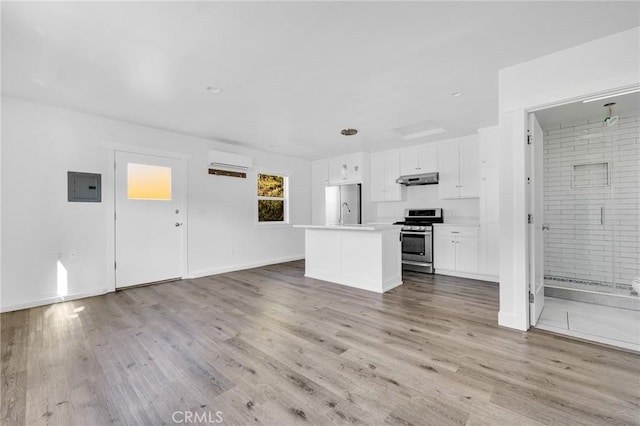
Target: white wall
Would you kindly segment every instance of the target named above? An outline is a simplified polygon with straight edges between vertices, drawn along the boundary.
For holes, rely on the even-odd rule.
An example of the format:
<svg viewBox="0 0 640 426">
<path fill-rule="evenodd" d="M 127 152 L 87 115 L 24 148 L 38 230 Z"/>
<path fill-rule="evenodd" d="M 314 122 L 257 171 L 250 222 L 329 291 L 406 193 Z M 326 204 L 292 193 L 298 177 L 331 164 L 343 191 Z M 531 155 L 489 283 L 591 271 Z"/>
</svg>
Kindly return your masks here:
<svg viewBox="0 0 640 426">
<path fill-rule="evenodd" d="M 499 74 L 499 116 L 501 141 L 500 192 L 500 302 L 499 325 L 525 330 L 529 327 L 528 312 L 526 213 L 525 155 L 526 111 L 587 96 L 630 87 L 640 84 L 640 27 L 632 29 L 501 70 Z"/>
<path fill-rule="evenodd" d="M 256 265 L 304 257 L 304 235 L 302 230 L 289 227 L 255 227 L 255 171 L 246 180 L 207 175 L 207 149 L 218 149 L 252 156 L 257 170 L 285 173 L 290 176 L 290 218 L 292 223 L 310 223 L 310 162 L 303 160 L 235 147 L 231 145 L 121 122 L 68 110 L 7 98 L 2 98 L 2 267 L 0 305 L 3 311 L 57 300 L 56 265 L 58 254 L 68 271 L 70 296 L 75 297 L 112 291 L 114 287 L 111 238 L 113 183 L 108 177 L 112 175 L 112 149 L 105 147 L 114 144 L 124 144 L 192 155 L 192 160 L 187 161 L 188 193 L 188 276 L 198 276 Z M 66 201 L 66 174 L 67 170 L 102 173 L 103 179 L 103 203 L 70 203 Z M 69 257 L 71 250 L 78 252 L 75 260 Z"/>
</svg>

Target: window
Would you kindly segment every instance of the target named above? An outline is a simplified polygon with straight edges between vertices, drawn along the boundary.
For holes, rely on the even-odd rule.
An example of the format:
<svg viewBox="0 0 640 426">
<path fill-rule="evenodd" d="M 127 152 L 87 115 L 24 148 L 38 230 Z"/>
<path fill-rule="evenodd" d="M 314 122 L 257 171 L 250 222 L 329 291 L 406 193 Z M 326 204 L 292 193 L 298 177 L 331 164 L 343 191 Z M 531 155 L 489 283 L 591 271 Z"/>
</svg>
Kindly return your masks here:
<svg viewBox="0 0 640 426">
<path fill-rule="evenodd" d="M 257 201 L 258 223 L 288 223 L 287 188 L 287 177 L 280 175 L 259 173 L 257 185 Z"/>
<path fill-rule="evenodd" d="M 127 190 L 129 199 L 158 200 L 171 200 L 171 168 L 144 164 L 127 163 Z"/>
</svg>

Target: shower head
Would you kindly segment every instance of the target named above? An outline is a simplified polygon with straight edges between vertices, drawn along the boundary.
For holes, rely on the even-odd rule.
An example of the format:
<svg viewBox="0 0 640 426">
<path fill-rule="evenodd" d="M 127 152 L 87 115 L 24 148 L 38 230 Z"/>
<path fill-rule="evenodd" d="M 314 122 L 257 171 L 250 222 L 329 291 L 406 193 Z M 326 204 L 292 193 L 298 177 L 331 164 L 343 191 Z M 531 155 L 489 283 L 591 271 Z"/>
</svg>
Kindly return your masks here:
<svg viewBox="0 0 640 426">
<path fill-rule="evenodd" d="M 610 127 L 614 125 L 618 122 L 619 118 L 617 115 L 612 115 L 613 113 L 613 107 L 616 103 L 615 102 L 611 102 L 604 105 L 603 106 L 607 108 L 608 108 L 608 116 L 604 119 L 603 124 L 606 127 Z"/>
</svg>

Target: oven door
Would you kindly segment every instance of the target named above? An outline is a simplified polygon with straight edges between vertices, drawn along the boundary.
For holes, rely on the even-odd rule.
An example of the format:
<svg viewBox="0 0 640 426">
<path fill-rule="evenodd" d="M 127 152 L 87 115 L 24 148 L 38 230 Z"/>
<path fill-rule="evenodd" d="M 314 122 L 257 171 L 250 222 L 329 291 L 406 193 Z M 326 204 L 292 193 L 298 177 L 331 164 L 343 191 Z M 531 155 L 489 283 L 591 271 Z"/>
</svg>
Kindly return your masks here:
<svg viewBox="0 0 640 426">
<path fill-rule="evenodd" d="M 432 232 L 412 231 L 402 231 L 402 260 L 417 262 L 432 263 Z"/>
</svg>

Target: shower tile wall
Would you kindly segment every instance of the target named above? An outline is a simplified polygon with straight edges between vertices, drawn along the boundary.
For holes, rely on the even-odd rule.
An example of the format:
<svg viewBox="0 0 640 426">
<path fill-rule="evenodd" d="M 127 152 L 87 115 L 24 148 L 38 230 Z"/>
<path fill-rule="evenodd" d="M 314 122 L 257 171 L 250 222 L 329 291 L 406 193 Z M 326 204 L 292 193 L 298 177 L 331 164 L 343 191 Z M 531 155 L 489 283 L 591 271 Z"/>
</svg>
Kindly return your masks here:
<svg viewBox="0 0 640 426">
<path fill-rule="evenodd" d="M 616 125 L 605 128 L 600 120 L 558 128 L 544 129 L 544 222 L 550 226 L 550 230 L 545 232 L 545 283 L 549 285 L 628 295 L 632 294 L 630 284 L 633 279 L 640 276 L 640 115 L 622 115 Z M 610 180 L 609 185 L 605 187 L 607 178 L 607 167 Z"/>
</svg>

